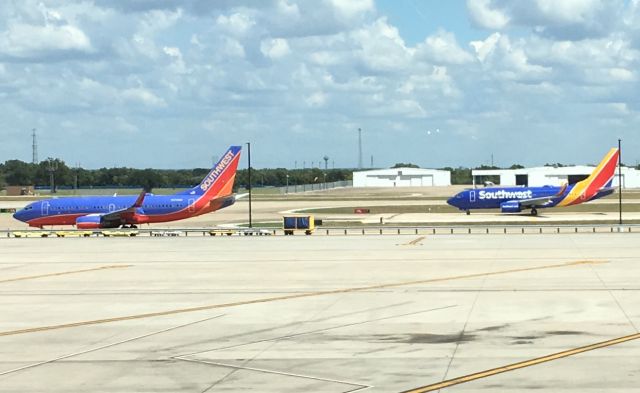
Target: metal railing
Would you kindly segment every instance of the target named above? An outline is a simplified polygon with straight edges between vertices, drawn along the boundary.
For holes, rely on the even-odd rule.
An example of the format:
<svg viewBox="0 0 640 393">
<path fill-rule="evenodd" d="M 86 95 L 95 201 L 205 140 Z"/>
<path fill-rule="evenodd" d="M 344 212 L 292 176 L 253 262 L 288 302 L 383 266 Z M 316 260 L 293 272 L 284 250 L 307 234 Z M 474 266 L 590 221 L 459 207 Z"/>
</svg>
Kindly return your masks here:
<svg viewBox="0 0 640 393">
<path fill-rule="evenodd" d="M 314 235 L 336 236 L 375 235 L 473 235 L 485 234 L 489 235 L 536 234 L 617 233 L 640 233 L 640 225 L 597 224 L 573 225 L 493 225 L 471 226 L 373 226 L 351 227 L 324 227 L 316 228 Z M 0 238 L 29 237 L 93 237 L 97 236 L 114 237 L 118 236 L 159 237 L 188 236 L 241 236 L 284 235 L 284 230 L 280 228 L 216 228 L 163 228 L 84 230 L 73 229 L 61 230 L 0 230 Z"/>
</svg>

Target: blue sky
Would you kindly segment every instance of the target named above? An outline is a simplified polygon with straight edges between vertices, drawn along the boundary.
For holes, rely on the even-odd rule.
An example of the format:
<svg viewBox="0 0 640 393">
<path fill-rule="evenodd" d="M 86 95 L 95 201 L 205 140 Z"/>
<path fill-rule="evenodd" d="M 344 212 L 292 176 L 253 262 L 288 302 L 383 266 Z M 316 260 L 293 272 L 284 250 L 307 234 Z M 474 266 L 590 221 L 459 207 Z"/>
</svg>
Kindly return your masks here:
<svg viewBox="0 0 640 393">
<path fill-rule="evenodd" d="M 31 129 L 38 129 L 40 159 L 52 156 L 90 168 L 118 166 L 184 168 L 207 166 L 230 145 L 252 141 L 252 158 L 256 167 L 289 167 L 316 164 L 327 154 L 336 167 L 354 167 L 357 163 L 357 128 L 363 129 L 364 162 L 383 167 L 407 161 L 426 167 L 473 166 L 490 163 L 492 153 L 497 165 L 539 165 L 549 162 L 593 164 L 621 137 L 624 141 L 623 160 L 634 165 L 640 157 L 640 74 L 640 0 L 471 0 L 465 1 L 405 0 L 194 0 L 70 1 L 26 0 L 6 2 L 0 9 L 0 138 L 0 161 L 31 158 Z"/>
</svg>

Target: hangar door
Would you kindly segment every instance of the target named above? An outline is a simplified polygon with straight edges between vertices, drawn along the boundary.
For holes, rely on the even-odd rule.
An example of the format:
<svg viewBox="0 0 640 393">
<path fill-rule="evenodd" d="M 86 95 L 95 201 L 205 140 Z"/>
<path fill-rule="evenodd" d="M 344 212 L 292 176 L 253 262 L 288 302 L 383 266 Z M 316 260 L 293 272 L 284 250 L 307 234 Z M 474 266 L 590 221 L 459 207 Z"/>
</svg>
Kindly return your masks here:
<svg viewBox="0 0 640 393">
<path fill-rule="evenodd" d="M 589 177 L 588 173 L 583 175 L 568 175 L 568 183 L 570 184 L 574 184 L 585 179 Z"/>
<path fill-rule="evenodd" d="M 521 175 L 516 175 L 516 185 L 518 186 L 522 186 L 527 187 L 528 185 L 528 175 L 526 174 L 519 174 Z"/>
<path fill-rule="evenodd" d="M 423 175 L 425 176 L 420 176 L 412 177 L 411 182 L 411 186 L 421 187 L 422 186 L 433 186 L 433 176 L 429 175 Z"/>
</svg>

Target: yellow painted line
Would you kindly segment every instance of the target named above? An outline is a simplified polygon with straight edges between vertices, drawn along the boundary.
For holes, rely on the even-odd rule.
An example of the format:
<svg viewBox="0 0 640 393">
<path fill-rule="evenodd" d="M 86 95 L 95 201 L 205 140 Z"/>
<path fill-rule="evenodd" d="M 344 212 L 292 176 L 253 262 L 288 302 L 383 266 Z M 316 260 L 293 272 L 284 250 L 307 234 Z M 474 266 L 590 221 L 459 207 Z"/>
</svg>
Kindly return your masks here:
<svg viewBox="0 0 640 393">
<path fill-rule="evenodd" d="M 590 264 L 605 263 L 605 261 L 575 261 L 573 262 L 538 266 L 480 273 L 452 276 L 437 278 L 358 287 L 312 292 L 232 302 L 199 306 L 179 309 L 101 319 L 38 327 L 0 332 L 0 336 L 5 336 L 68 328 L 83 326 L 92 325 L 170 315 L 223 308 L 293 299 L 354 292 L 413 285 L 479 277 L 538 270 L 576 266 Z"/>
<path fill-rule="evenodd" d="M 429 392 L 468 382 L 502 373 L 536 365 L 542 363 L 551 361 L 602 348 L 623 343 L 633 340 L 640 339 L 640 333 L 630 335 L 621 337 L 577 348 L 556 353 L 537 358 L 524 361 L 475 373 L 437 383 L 405 391 L 401 393 L 420 393 Z"/>
<path fill-rule="evenodd" d="M 26 276 L 0 280 L 0 283 L 3 283 L 19 281 L 35 279 L 49 277 L 53 277 L 57 276 L 74 274 L 95 271 L 110 269 L 114 269 L 131 267 L 133 265 L 109 265 L 93 268 L 85 269 L 52 273 L 38 275 Z"/>
</svg>

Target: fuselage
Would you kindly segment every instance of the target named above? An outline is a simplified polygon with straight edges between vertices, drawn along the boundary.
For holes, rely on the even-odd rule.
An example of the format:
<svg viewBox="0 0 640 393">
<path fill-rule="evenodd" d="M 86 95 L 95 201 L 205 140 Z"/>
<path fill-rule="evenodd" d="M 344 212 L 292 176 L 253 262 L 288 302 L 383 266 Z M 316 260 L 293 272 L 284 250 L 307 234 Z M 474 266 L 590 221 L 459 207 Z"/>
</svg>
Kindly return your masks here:
<svg viewBox="0 0 640 393">
<path fill-rule="evenodd" d="M 543 199 L 548 198 L 545 201 L 534 205 L 537 208 L 547 208 L 554 207 L 561 203 L 566 197 L 570 195 L 575 185 L 571 185 L 567 187 L 557 187 L 553 186 L 533 187 L 493 187 L 474 189 L 468 189 L 460 192 L 447 200 L 448 204 L 461 210 L 484 209 L 500 209 L 506 203 L 524 201 L 541 198 Z M 584 202 L 600 198 L 613 193 L 614 188 L 606 188 L 601 190 L 588 199 L 579 202 Z"/>
<path fill-rule="evenodd" d="M 47 225 L 75 225 L 77 218 L 91 214 L 104 214 L 128 208 L 134 204 L 137 196 L 87 196 L 85 197 L 68 197 L 47 199 L 31 203 L 14 215 L 16 219 L 26 222 L 31 226 L 39 227 Z M 166 222 L 179 220 L 212 212 L 217 208 L 210 204 L 208 198 L 205 202 L 198 198 L 187 195 L 160 195 L 146 194 L 142 206 L 135 209 L 136 224 Z"/>
</svg>

